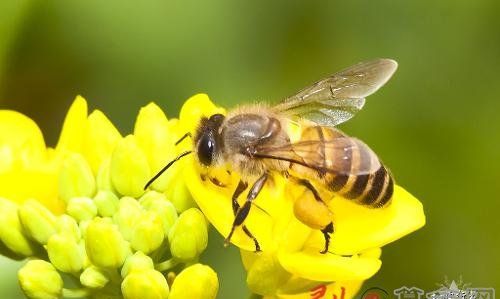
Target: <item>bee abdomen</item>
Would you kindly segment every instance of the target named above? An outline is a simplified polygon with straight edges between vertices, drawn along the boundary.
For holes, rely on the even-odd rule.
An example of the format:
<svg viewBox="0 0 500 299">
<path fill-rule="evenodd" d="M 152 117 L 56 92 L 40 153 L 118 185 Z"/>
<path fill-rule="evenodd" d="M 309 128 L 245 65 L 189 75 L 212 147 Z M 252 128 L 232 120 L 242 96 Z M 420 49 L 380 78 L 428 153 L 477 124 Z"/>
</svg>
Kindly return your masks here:
<svg viewBox="0 0 500 299">
<path fill-rule="evenodd" d="M 330 170 L 324 172 L 318 171 L 316 178 L 321 180 L 326 186 L 330 190 L 334 193 L 360 204 L 376 208 L 386 206 L 390 201 L 392 197 L 394 185 L 393 179 L 390 173 L 371 150 L 361 142 L 353 138 L 349 138 L 339 131 L 329 128 L 316 126 L 304 130 L 302 136 L 302 141 L 314 140 L 322 141 L 310 150 L 311 158 L 306 152 L 301 156 L 305 161 L 315 165 L 320 169 Z"/>
<path fill-rule="evenodd" d="M 361 196 L 356 199 L 360 204 L 367 205 L 378 208 L 379 207 L 383 207 L 389 204 L 393 194 L 394 183 L 393 179 L 391 175 L 383 165 L 375 173 L 371 175 L 371 178 L 365 189 L 365 190 Z"/>
<path fill-rule="evenodd" d="M 372 174 L 350 175 L 339 174 L 330 178 L 327 183 L 331 190 L 345 198 L 352 200 L 360 204 L 376 208 L 383 207 L 389 204 L 392 198 L 394 186 L 394 181 L 391 175 L 383 165 L 377 171 Z"/>
<path fill-rule="evenodd" d="M 351 141 L 351 147 L 345 147 L 344 152 L 334 152 L 338 156 L 333 155 L 329 158 L 333 159 L 332 163 L 341 163 L 336 167 L 344 172 L 332 176 L 329 181 L 330 189 L 346 198 L 355 201 L 360 204 L 372 207 L 382 207 L 389 203 L 393 192 L 393 179 L 390 173 L 372 152 L 354 141 Z M 377 168 L 372 171 L 364 172 L 371 169 L 372 165 L 379 165 L 378 170 Z"/>
</svg>

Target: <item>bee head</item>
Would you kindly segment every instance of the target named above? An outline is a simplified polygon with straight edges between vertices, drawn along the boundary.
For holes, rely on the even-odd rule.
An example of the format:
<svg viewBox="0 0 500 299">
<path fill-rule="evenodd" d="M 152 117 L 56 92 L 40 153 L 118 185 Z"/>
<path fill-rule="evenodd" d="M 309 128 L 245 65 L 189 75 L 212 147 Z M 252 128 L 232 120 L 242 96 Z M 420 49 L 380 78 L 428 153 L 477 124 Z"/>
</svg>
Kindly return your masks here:
<svg viewBox="0 0 500 299">
<path fill-rule="evenodd" d="M 197 155 L 200 162 L 201 163 L 206 166 L 211 166 L 214 162 L 217 156 L 220 152 L 222 144 L 220 136 L 219 129 L 223 122 L 225 117 L 221 114 L 215 114 L 208 118 L 204 117 L 201 121 L 194 140 L 195 142 Z"/>
</svg>

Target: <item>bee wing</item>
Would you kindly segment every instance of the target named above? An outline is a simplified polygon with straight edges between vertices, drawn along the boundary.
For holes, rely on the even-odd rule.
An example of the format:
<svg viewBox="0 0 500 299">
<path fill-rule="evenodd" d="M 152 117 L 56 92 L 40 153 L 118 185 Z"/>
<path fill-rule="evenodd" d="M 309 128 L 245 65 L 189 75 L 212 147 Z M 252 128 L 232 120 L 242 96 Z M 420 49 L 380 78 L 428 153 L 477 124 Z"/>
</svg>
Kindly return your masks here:
<svg viewBox="0 0 500 299">
<path fill-rule="evenodd" d="M 340 137 L 330 141 L 312 140 L 301 141 L 283 146 L 275 147 L 260 148 L 254 156 L 260 158 L 264 158 L 288 161 L 297 164 L 322 172 L 349 175 L 363 175 L 375 173 L 382 166 L 377 156 L 365 143 L 358 139 L 350 137 Z"/>
<path fill-rule="evenodd" d="M 275 111 L 282 113 L 291 117 L 297 117 L 304 118 L 321 125 L 333 127 L 350 119 L 362 108 L 365 102 L 365 97 L 371 95 L 387 82 L 396 70 L 397 66 L 397 62 L 390 59 L 377 59 L 371 61 L 363 62 L 350 67 L 320 81 L 302 90 L 295 95 L 286 99 L 274 107 Z"/>
</svg>

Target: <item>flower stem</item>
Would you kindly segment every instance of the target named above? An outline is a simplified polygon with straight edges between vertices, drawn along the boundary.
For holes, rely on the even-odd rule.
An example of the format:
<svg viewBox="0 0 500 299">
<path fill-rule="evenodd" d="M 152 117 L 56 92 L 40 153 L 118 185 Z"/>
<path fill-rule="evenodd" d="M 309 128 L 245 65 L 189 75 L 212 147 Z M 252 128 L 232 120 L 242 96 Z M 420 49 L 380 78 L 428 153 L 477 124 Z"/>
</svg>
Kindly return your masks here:
<svg viewBox="0 0 500 299">
<path fill-rule="evenodd" d="M 160 271 L 161 272 L 169 270 L 173 268 L 179 264 L 180 262 L 178 259 L 172 258 L 160 263 L 159 263 L 155 265 L 156 270 Z"/>
<path fill-rule="evenodd" d="M 63 288 L 63 297 L 66 298 L 79 298 L 88 297 L 90 294 L 90 290 L 86 288 L 71 289 Z"/>
</svg>

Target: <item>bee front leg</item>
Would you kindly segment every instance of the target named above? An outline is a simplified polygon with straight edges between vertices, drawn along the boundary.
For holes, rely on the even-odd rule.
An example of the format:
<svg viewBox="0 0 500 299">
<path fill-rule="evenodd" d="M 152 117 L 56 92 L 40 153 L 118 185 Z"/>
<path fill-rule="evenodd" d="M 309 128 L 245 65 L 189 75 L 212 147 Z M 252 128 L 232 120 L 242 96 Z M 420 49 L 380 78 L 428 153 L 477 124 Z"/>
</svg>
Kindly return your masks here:
<svg viewBox="0 0 500 299">
<path fill-rule="evenodd" d="M 225 245 L 228 245 L 236 227 L 241 226 L 249 213 L 252 203 L 258 195 L 264 186 L 268 178 L 268 173 L 265 173 L 254 183 L 250 190 L 248 194 L 245 202 L 241 208 L 236 200 L 239 194 L 241 194 L 246 188 L 246 183 L 240 182 L 233 196 L 233 211 L 235 211 L 235 218 L 230 232 L 228 236 L 225 240 Z M 256 247 L 256 251 L 260 251 L 260 246 L 256 239 L 250 232 L 246 226 L 243 226 L 243 230 L 249 237 L 253 239 Z"/>
<path fill-rule="evenodd" d="M 240 206 L 237 200 L 240 195 L 244 192 L 248 186 L 248 184 L 247 183 L 240 180 L 240 181 L 232 196 L 232 202 L 233 212 L 236 217 L 237 212 L 240 207 Z M 251 238 L 254 242 L 255 246 L 255 252 L 259 252 L 261 251 L 259 242 L 258 241 L 253 235 L 247 227 L 246 225 L 243 225 L 242 228 L 246 235 Z"/>
</svg>

